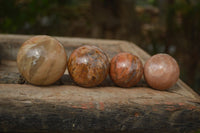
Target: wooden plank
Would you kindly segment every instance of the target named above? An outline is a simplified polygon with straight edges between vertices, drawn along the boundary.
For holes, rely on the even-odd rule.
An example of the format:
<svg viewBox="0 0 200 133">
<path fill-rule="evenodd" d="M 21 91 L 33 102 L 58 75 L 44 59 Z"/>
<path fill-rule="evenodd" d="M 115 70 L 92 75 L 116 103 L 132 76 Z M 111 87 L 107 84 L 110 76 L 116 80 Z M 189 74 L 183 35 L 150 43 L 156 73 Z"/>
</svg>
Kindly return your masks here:
<svg viewBox="0 0 200 133">
<path fill-rule="evenodd" d="M 40 87 L 25 85 L 2 84 L 0 90 L 0 101 L 1 105 L 0 114 L 0 130 L 7 131 L 48 131 L 92 131 L 98 130 L 103 131 L 132 131 L 143 132 L 147 131 L 158 132 L 187 132 L 200 129 L 200 106 L 198 102 L 174 93 L 157 91 L 149 88 L 143 88 L 125 89 L 109 87 L 100 87 L 93 89 L 82 88 L 74 85 L 62 86 L 56 86 Z"/>
<path fill-rule="evenodd" d="M 0 35 L 0 60 L 1 58 L 0 72 L 0 131 L 9 132 L 17 131 L 18 132 L 56 132 L 87 131 L 116 132 L 120 131 L 149 132 L 188 132 L 200 130 L 200 100 L 199 95 L 195 93 L 192 89 L 179 79 L 176 85 L 171 88 L 167 91 L 160 91 L 149 88 L 143 79 L 139 85 L 129 89 L 125 89 L 114 86 L 109 77 L 99 86 L 94 88 L 83 88 L 76 85 L 73 82 L 69 77 L 67 70 L 61 80 L 61 84 L 57 84 L 45 87 L 40 87 L 27 84 L 18 84 L 16 82 L 19 78 L 19 74 L 16 68 L 16 54 L 21 44 L 32 36 L 18 35 Z M 115 54 L 121 52 L 130 52 L 140 57 L 143 63 L 151 56 L 134 44 L 126 41 L 111 40 L 89 39 L 76 38 L 56 37 L 64 46 L 68 56 L 76 48 L 82 45 L 95 45 L 103 49 L 108 55 L 110 60 Z"/>
</svg>

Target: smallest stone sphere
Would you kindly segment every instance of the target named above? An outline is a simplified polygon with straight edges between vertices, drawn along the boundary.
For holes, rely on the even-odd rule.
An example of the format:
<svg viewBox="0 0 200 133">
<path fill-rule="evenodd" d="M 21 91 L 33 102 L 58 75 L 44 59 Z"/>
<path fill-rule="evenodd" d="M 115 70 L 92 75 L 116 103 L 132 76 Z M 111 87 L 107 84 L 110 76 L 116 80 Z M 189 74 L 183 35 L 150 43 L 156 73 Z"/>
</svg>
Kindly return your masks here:
<svg viewBox="0 0 200 133">
<path fill-rule="evenodd" d="M 121 87 L 131 87 L 135 85 L 141 80 L 143 73 L 143 66 L 141 60 L 136 56 L 129 53 L 120 53 L 118 54 L 112 58 L 110 66 L 110 76 L 113 82 L 117 85 Z"/>
<path fill-rule="evenodd" d="M 177 81 L 179 77 L 180 72 L 179 67 L 175 59 L 169 55 L 167 54 L 157 54 L 151 57 L 151 58 L 147 60 L 144 66 L 144 76 L 146 81 L 152 88 L 160 90 L 165 90 L 173 86 Z"/>
</svg>

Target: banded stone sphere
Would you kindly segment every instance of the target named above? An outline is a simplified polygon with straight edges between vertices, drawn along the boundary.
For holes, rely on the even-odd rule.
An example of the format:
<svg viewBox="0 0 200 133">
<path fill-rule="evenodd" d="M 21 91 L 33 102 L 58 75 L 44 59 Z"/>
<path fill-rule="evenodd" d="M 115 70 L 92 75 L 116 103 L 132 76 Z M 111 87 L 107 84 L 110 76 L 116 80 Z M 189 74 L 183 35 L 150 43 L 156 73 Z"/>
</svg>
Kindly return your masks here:
<svg viewBox="0 0 200 133">
<path fill-rule="evenodd" d="M 165 90 L 171 87 L 176 83 L 179 78 L 180 72 L 179 67 L 175 59 L 169 55 L 167 54 L 157 54 L 151 57 L 151 58 L 147 60 L 144 66 L 144 76 L 146 81 L 152 88 L 160 90 Z"/>
<path fill-rule="evenodd" d="M 23 43 L 20 49 L 19 50 L 17 57 L 17 63 L 18 69 L 22 76 L 30 83 L 34 85 L 49 85 L 57 81 L 64 74 L 67 64 L 67 58 L 65 50 L 61 43 L 55 39 L 49 36 L 44 35 L 40 35 L 31 38 Z"/>
<path fill-rule="evenodd" d="M 68 62 L 68 70 L 71 78 L 79 85 L 83 87 L 93 87 L 98 85 L 106 78 L 109 71 L 109 61 L 105 53 L 99 48 L 95 46 L 91 46 L 85 45 L 86 46 L 82 46 L 74 50 L 70 56 Z"/>
<path fill-rule="evenodd" d="M 118 54 L 112 58 L 110 66 L 110 76 L 113 82 L 117 85 L 121 87 L 131 87 L 135 85 L 141 80 L 143 73 L 143 66 L 141 60 L 136 56 L 132 54 L 128 53 L 120 53 Z"/>
</svg>

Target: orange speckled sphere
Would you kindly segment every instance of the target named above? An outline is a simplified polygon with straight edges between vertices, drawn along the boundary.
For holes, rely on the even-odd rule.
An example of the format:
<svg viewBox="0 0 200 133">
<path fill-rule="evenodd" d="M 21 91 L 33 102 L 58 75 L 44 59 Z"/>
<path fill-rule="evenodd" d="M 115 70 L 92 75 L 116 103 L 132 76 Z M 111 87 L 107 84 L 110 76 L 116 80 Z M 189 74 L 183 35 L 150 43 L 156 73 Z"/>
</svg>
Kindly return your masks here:
<svg viewBox="0 0 200 133">
<path fill-rule="evenodd" d="M 128 53 L 120 53 L 118 54 L 112 58 L 111 62 L 110 71 L 110 76 L 113 82 L 117 85 L 121 87 L 131 87 L 135 85 L 141 80 L 143 73 L 143 67 L 142 63 L 138 57 L 132 54 Z"/>
<path fill-rule="evenodd" d="M 93 87 L 98 85 L 106 78 L 109 71 L 109 61 L 105 53 L 99 48 L 95 46 L 90 46 L 86 45 L 78 48 L 73 51 L 69 58 L 68 65 L 68 70 L 71 77 L 77 84 L 83 87 Z"/>
<path fill-rule="evenodd" d="M 179 77 L 180 72 L 179 67 L 175 59 L 169 55 L 167 54 L 157 54 L 151 57 L 151 58 L 147 60 L 144 66 L 144 75 L 145 79 L 150 86 L 155 89 L 161 90 L 165 90 L 173 86 L 177 81 Z"/>
<path fill-rule="evenodd" d="M 64 74 L 67 64 L 67 58 L 65 50 L 61 43 L 55 39 L 49 36 L 44 35 L 40 35 L 31 38 L 23 43 L 23 44 L 19 50 L 17 57 L 17 63 L 18 69 L 19 71 L 26 80 L 30 83 L 36 85 L 49 85 L 55 82 Z"/>
</svg>

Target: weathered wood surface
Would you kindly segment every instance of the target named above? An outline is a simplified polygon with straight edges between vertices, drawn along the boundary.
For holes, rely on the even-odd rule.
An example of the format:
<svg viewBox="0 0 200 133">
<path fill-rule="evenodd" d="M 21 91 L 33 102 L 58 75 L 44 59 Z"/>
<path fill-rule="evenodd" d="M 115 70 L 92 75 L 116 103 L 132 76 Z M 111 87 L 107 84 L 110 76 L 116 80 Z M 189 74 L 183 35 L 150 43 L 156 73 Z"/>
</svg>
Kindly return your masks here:
<svg viewBox="0 0 200 133">
<path fill-rule="evenodd" d="M 193 132 L 200 130 L 200 100 L 199 95 L 192 91 L 193 90 L 179 79 L 176 85 L 171 88 L 167 91 L 159 91 L 149 88 L 145 82 L 143 81 L 136 87 L 125 89 L 114 86 L 108 77 L 106 81 L 99 86 L 94 88 L 83 88 L 76 85 L 71 80 L 68 75 L 68 72 L 66 71 L 60 82 L 54 85 L 45 87 L 40 87 L 27 84 L 17 84 L 19 79 L 19 74 L 16 67 L 16 56 L 20 45 L 31 36 L 17 35 L 0 35 L 0 60 L 1 58 L 0 72 L 0 132 L 11 132 L 15 131 L 22 132 L 69 132 L 73 131 L 77 132 L 81 131 L 85 132 L 90 131 L 109 132 L 111 131 L 116 132 L 120 131 L 141 132 Z M 55 37 L 65 46 L 68 57 L 76 47 L 83 45 L 95 45 L 103 49 L 108 55 L 110 59 L 119 52 L 126 51 L 141 57 L 143 64 L 150 56 L 134 44 L 124 41 L 89 39 L 71 38 Z"/>
</svg>

